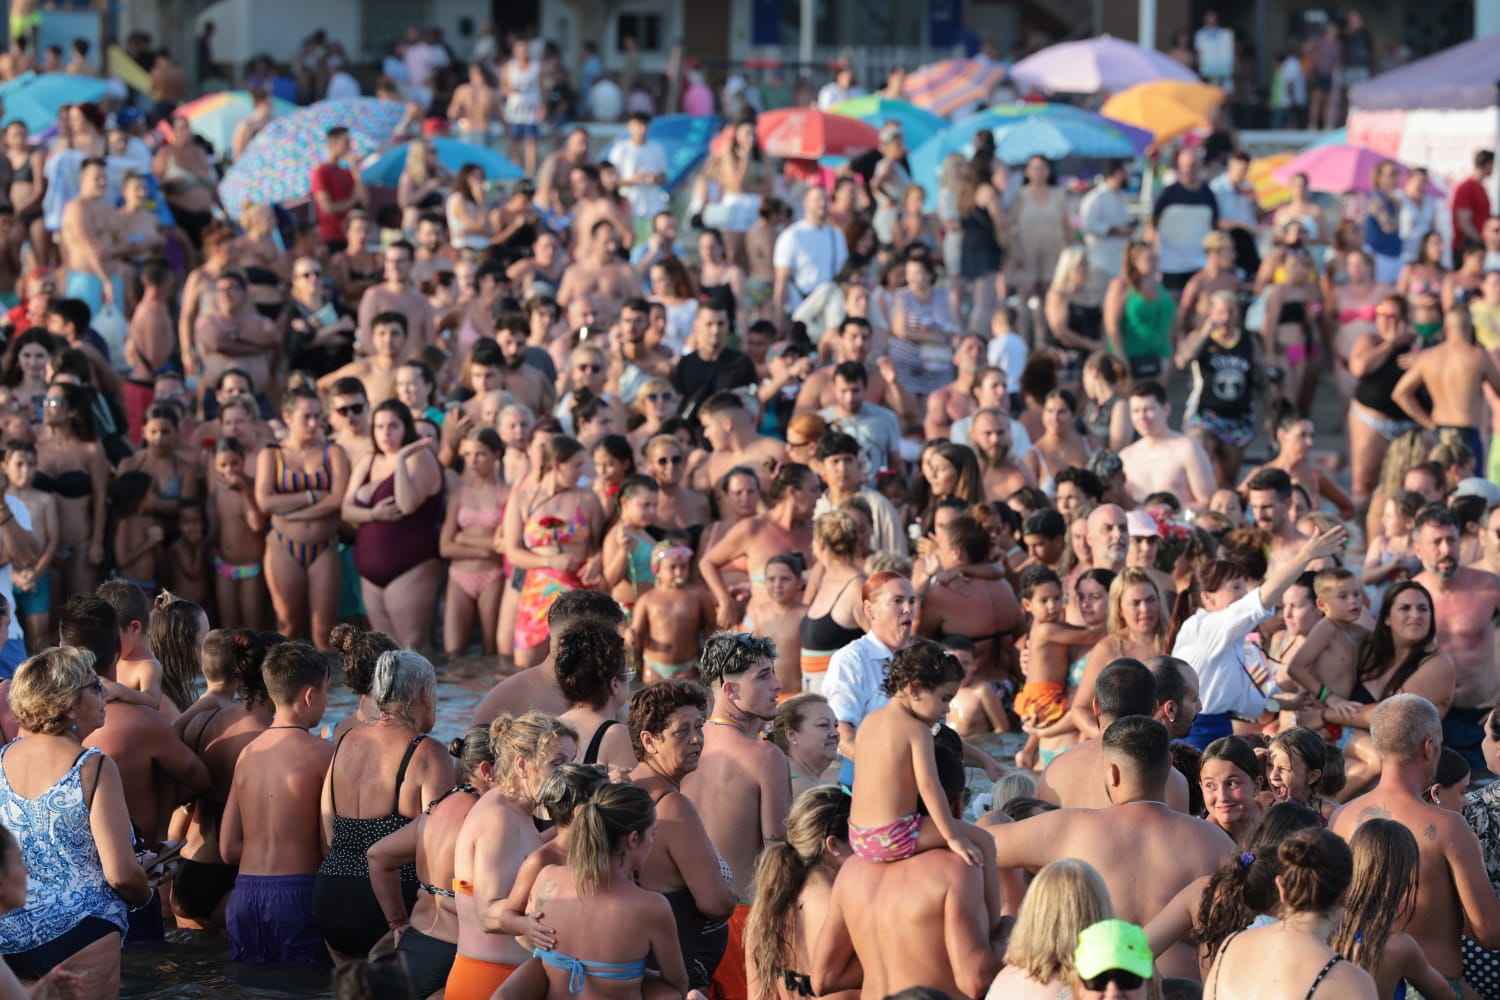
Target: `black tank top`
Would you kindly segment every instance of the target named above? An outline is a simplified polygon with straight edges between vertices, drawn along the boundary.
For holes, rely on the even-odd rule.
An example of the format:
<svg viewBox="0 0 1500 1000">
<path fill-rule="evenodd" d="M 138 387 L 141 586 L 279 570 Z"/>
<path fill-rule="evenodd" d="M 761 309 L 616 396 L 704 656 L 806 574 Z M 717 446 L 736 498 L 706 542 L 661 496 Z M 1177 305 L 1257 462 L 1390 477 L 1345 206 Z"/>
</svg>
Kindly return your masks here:
<svg viewBox="0 0 1500 1000">
<path fill-rule="evenodd" d="M 1399 364 L 1400 352 L 1392 354 L 1380 367 L 1358 379 L 1353 398 L 1363 406 L 1393 420 L 1409 422 L 1410 416 L 1391 399 L 1391 393 L 1404 372 Z M 1423 407 L 1431 406 L 1423 390 Z"/>
<path fill-rule="evenodd" d="M 1210 337 L 1199 350 L 1192 363 L 1193 388 L 1187 408 L 1188 413 L 1204 413 L 1226 419 L 1242 419 L 1249 416 L 1253 402 L 1254 345 L 1248 334 L 1242 333 L 1233 347 L 1226 347 Z"/>
<path fill-rule="evenodd" d="M 859 628 L 848 628 L 840 625 L 833 619 L 833 611 L 837 606 L 843 593 L 856 578 L 851 578 L 838 593 L 830 606 L 828 613 L 816 618 L 806 614 L 799 627 L 800 640 L 804 649 L 819 651 L 837 651 L 865 634 Z"/>
</svg>

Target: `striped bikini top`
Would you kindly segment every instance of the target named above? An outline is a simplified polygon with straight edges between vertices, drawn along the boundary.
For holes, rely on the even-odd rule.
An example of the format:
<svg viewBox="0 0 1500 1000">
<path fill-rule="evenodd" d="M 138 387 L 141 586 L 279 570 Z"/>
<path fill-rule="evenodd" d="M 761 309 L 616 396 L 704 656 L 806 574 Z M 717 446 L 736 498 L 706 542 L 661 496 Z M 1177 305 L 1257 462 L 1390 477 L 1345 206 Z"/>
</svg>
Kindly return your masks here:
<svg viewBox="0 0 1500 1000">
<path fill-rule="evenodd" d="M 324 443 L 321 469 L 311 473 L 293 470 L 287 465 L 285 453 L 280 447 L 276 449 L 277 459 L 276 492 L 283 494 L 303 493 L 309 490 L 327 491 L 332 486 L 332 475 L 329 457 L 329 445 Z"/>
</svg>

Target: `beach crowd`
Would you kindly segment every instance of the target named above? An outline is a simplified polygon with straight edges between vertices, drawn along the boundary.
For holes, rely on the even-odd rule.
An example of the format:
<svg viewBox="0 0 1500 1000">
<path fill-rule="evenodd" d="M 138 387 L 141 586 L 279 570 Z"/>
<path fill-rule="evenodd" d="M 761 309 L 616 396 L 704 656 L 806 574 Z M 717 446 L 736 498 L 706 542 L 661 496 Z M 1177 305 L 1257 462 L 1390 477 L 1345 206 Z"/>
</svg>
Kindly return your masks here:
<svg viewBox="0 0 1500 1000">
<path fill-rule="evenodd" d="M 1003 163 L 988 132 L 943 162 L 935 208 L 913 177 L 901 123 L 882 123 L 876 148 L 835 172 L 789 171 L 761 149 L 753 109 L 741 109 L 675 201 L 644 110 L 602 159 L 585 129 L 550 125 L 542 60 L 524 40 L 488 52 L 450 92 L 383 79 L 413 109 L 394 189 L 366 186 L 344 127 L 325 132 L 303 221 L 271 203 L 222 204 L 218 166 L 252 148 L 274 112 L 262 88 L 228 151 L 209 149 L 167 99 L 151 111 L 75 104 L 48 139 L 8 124 L 0 158 L 0 497 L 0 733 L 0 996 L 116 998 L 123 951 L 177 928 L 220 940 L 227 964 L 331 968 L 337 996 L 463 1000 L 884 998 L 1500 998 L 1500 635 L 1500 466 L 1500 222 L 1488 199 L 1494 152 L 1475 149 L 1472 175 L 1440 198 L 1423 171 L 1380 162 L 1365 197 L 1330 200 L 1297 179 L 1286 204 L 1262 212 L 1230 131 L 1166 153 L 1167 182 L 1145 203 L 1128 191 L 1133 164 L 1109 161 L 1076 200 L 1046 158 Z M 433 738 L 443 664 L 478 650 L 498 681 L 448 746 Z M 449 127 L 524 161 L 527 179 L 502 189 L 477 166 L 445 169 L 432 135 Z M 359 698 L 347 718 L 327 710 L 331 685 Z"/>
</svg>

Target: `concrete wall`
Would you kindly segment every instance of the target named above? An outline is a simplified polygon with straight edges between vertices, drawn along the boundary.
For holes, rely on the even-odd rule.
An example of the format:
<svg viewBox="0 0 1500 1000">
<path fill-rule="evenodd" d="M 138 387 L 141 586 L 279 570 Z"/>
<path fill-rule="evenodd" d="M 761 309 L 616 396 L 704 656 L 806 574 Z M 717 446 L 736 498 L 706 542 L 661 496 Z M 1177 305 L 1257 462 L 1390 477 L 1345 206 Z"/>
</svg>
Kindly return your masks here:
<svg viewBox="0 0 1500 1000">
<path fill-rule="evenodd" d="M 304 37 L 322 26 L 330 39 L 338 41 L 358 61 L 362 18 L 361 0 L 316 0 L 311 5 L 305 0 L 223 0 L 198 16 L 197 23 L 212 19 L 216 26 L 214 46 L 216 60 L 239 67 L 254 55 L 265 53 L 280 61 L 290 60 Z"/>
</svg>

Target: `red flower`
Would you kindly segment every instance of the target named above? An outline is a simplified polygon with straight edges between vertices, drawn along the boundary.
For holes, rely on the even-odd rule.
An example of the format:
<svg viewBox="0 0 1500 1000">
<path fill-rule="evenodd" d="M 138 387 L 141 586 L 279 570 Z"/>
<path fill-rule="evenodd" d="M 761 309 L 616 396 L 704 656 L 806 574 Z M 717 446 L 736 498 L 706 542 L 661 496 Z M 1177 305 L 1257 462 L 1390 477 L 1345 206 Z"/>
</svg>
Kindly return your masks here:
<svg viewBox="0 0 1500 1000">
<path fill-rule="evenodd" d="M 539 527 L 547 530 L 555 530 L 563 527 L 567 524 L 563 519 L 553 516 L 547 516 L 538 519 L 537 524 Z"/>
</svg>

